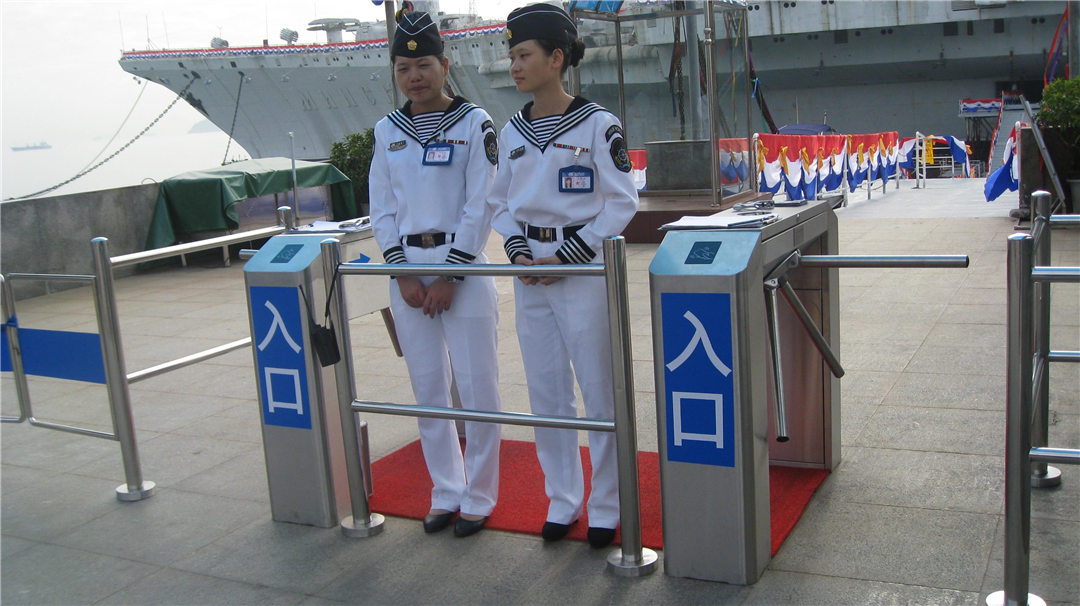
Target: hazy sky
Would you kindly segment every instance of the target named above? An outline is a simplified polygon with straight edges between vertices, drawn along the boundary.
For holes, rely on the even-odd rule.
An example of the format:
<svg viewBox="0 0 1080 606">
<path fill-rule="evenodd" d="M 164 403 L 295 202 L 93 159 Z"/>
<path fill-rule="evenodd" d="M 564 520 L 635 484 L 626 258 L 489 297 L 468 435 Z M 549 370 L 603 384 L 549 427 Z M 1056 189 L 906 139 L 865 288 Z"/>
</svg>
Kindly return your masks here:
<svg viewBox="0 0 1080 606">
<path fill-rule="evenodd" d="M 132 107 L 142 85 L 118 66 L 121 49 L 174 48 L 207 48 L 212 37 L 222 37 L 235 46 L 260 45 L 264 38 L 279 44 L 278 33 L 284 26 L 300 32 L 300 43 L 325 42 L 325 34 L 305 31 L 308 22 L 315 18 L 348 17 L 371 21 L 384 19 L 385 7 L 363 0 L 0 0 L 0 31 L 2 67 L 0 71 L 0 102 L 3 147 L 45 140 L 53 144 L 67 137 L 111 137 Z M 176 97 L 162 86 L 149 85 L 129 123 L 136 133 Z M 202 118 L 182 101 L 154 129 L 160 134 L 180 134 Z M 518 4 L 480 0 L 475 2 L 444 0 L 440 8 L 447 12 L 466 12 L 471 6 L 480 13 L 497 19 Z"/>
</svg>

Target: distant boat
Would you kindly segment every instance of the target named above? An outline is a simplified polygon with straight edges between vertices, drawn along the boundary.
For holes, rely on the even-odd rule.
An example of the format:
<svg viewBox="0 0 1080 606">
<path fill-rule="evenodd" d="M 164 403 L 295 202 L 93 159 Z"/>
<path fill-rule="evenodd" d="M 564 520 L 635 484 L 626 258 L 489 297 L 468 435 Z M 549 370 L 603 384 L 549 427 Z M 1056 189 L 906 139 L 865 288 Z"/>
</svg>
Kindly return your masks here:
<svg viewBox="0 0 1080 606">
<path fill-rule="evenodd" d="M 36 144 L 29 144 L 21 146 L 11 146 L 12 151 L 26 151 L 30 150 L 51 149 L 52 146 L 46 142 L 43 141 Z"/>
</svg>

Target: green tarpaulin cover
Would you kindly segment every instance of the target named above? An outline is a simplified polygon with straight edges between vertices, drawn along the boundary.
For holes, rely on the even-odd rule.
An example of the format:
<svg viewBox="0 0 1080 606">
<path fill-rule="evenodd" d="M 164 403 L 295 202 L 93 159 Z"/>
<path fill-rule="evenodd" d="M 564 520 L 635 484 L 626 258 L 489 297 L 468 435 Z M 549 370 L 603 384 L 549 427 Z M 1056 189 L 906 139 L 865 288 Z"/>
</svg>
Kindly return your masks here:
<svg viewBox="0 0 1080 606">
<path fill-rule="evenodd" d="M 179 236 L 204 232 L 236 230 L 239 225 L 236 204 L 247 198 L 273 194 L 292 190 L 292 161 L 287 158 L 262 158 L 233 163 L 215 168 L 184 173 L 162 181 L 146 245 L 147 250 L 176 244 Z M 296 161 L 297 188 L 304 188 L 329 185 L 334 221 L 354 218 L 357 214 L 352 182 L 333 165 L 315 162 Z"/>
</svg>

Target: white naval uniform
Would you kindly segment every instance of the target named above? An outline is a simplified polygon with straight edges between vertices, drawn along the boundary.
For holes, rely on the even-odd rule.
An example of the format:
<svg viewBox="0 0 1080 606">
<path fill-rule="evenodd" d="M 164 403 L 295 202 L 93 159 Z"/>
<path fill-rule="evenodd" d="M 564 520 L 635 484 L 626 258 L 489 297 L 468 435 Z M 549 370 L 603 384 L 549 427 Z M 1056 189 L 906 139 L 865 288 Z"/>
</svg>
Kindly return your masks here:
<svg viewBox="0 0 1080 606">
<path fill-rule="evenodd" d="M 638 196 L 631 177 L 625 142 L 619 119 L 602 107 L 577 96 L 559 122 L 545 146 L 538 141 L 527 119 L 532 103 L 516 114 L 500 133 L 500 169 L 490 196 L 494 211 L 493 226 L 504 238 L 508 257 L 525 254 L 535 259 L 556 255 L 565 263 L 587 263 L 602 255 L 602 240 L 620 234 L 637 210 Z M 548 285 L 526 285 L 515 279 L 516 321 L 532 409 L 538 415 L 578 416 L 573 383 L 576 374 L 588 418 L 612 419 L 615 414 L 606 290 L 603 278 L 574 275 Z M 539 460 L 545 474 L 545 489 L 550 501 L 546 520 L 567 525 L 582 516 L 584 501 L 584 483 L 576 430 L 537 428 L 535 432 Z M 618 480 L 614 433 L 588 432 L 593 473 L 588 508 L 589 527 L 615 528 L 619 521 Z M 579 166 L 592 171 L 592 192 L 560 192 L 561 168 Z M 526 237 L 525 224 L 542 227 L 582 226 L 569 237 L 555 229 L 555 240 L 548 243 Z"/>
<path fill-rule="evenodd" d="M 375 127 L 375 142 L 369 177 L 370 204 L 374 236 L 388 263 L 487 263 L 484 249 L 490 230 L 491 211 L 486 198 L 496 172 L 497 140 L 491 119 L 484 110 L 458 97 L 452 102 L 429 141 L 420 141 L 409 114 L 410 103 L 379 121 Z M 451 308 L 432 318 L 405 303 L 395 282 L 390 282 L 391 306 L 416 401 L 420 405 L 450 407 L 451 365 L 464 409 L 495 411 L 500 410 L 496 349 L 497 305 L 493 278 L 472 276 L 457 285 Z M 500 425 L 492 423 L 465 422 L 466 450 L 463 459 L 454 421 L 418 418 L 423 453 L 433 483 L 431 508 L 488 516 L 497 502 Z M 435 142 L 454 148 L 448 164 L 424 165 L 425 145 Z M 407 235 L 454 234 L 451 242 L 428 248 L 406 244 Z M 426 277 L 421 279 L 426 286 L 441 278 Z"/>
</svg>

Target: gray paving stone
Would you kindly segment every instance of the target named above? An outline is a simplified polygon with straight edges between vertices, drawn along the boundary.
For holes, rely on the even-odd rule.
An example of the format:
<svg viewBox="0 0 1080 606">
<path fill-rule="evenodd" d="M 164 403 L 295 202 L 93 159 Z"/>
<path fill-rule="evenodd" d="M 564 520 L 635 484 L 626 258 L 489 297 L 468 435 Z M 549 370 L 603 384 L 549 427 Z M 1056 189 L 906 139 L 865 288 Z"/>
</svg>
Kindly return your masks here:
<svg viewBox="0 0 1080 606">
<path fill-rule="evenodd" d="M 219 538 L 227 535 L 256 519 L 267 516 L 268 508 L 264 505 L 247 501 L 188 493 L 161 487 L 152 498 L 130 503 L 57 536 L 51 540 L 59 544 L 92 552 L 159 565 L 166 565 Z"/>
<path fill-rule="evenodd" d="M 228 604 L 233 605 L 298 604 L 307 598 L 303 595 L 274 589 L 269 587 L 220 579 L 210 575 L 199 575 L 167 568 L 163 568 L 102 600 L 98 604 L 121 604 L 160 605 L 164 606 L 184 604 Z"/>
<path fill-rule="evenodd" d="M 1005 417 L 1003 412 L 993 411 L 886 406 L 882 404 L 875 412 L 856 442 L 858 446 L 987 455 L 1004 456 L 1004 441 Z"/>
<path fill-rule="evenodd" d="M 903 372 L 882 402 L 886 406 L 940 408 L 968 408 L 986 410 L 1005 410 L 1005 380 L 1003 374 L 994 375 L 948 374 Z"/>
<path fill-rule="evenodd" d="M 987 549 L 991 546 L 998 516 L 917 508 L 893 507 L 821 499 L 811 504 L 772 562 L 771 569 L 777 570 L 968 591 L 978 591 L 985 567 Z"/>
<path fill-rule="evenodd" d="M 847 502 L 978 513 L 997 514 L 1002 512 L 1004 493 L 1004 471 L 1000 457 L 990 456 L 846 446 L 843 451 L 843 461 L 816 494 L 816 499 L 840 499 Z"/>
<path fill-rule="evenodd" d="M 138 446 L 143 478 L 154 482 L 161 487 L 168 487 L 211 468 L 242 453 L 254 450 L 259 447 L 249 442 L 230 442 L 204 438 L 167 434 L 144 438 L 140 434 Z M 77 473 L 106 478 L 113 468 L 122 469 L 119 453 L 115 453 L 116 463 L 102 459 L 72 468 Z"/>
<path fill-rule="evenodd" d="M 3 582 L 0 586 L 0 601 L 7 605 L 30 604 L 50 605 L 65 604 L 92 604 L 153 573 L 158 567 L 143 563 L 54 545 L 42 544 L 27 550 L 15 557 L 3 560 Z"/>
<path fill-rule="evenodd" d="M 338 528 L 325 529 L 272 521 L 268 514 L 253 518 L 248 525 L 207 545 L 172 564 L 173 568 L 251 584 L 256 584 L 299 594 L 314 594 L 347 571 L 354 571 L 372 552 L 381 556 L 397 551 L 398 534 L 384 530 L 382 534 L 366 539 L 351 539 L 344 537 Z M 411 521 L 411 529 L 423 534 L 416 521 Z"/>
<path fill-rule="evenodd" d="M 1080 576 L 1077 572 L 1077 555 L 1080 551 L 1080 521 L 1044 520 L 1033 520 L 1031 526 L 1029 562 L 1029 592 L 1042 598 L 1050 604 L 1074 604 L 1080 602 Z M 990 561 L 981 588 L 984 595 L 1004 588 L 1004 523 L 998 526 Z"/>
<path fill-rule="evenodd" d="M 922 604 L 965 606 L 982 606 L 978 592 L 960 591 L 891 583 L 869 582 L 837 577 L 814 575 L 768 570 L 750 592 L 743 604 L 769 606 L 784 604 L 819 604 L 861 606 L 892 606 Z"/>
</svg>

